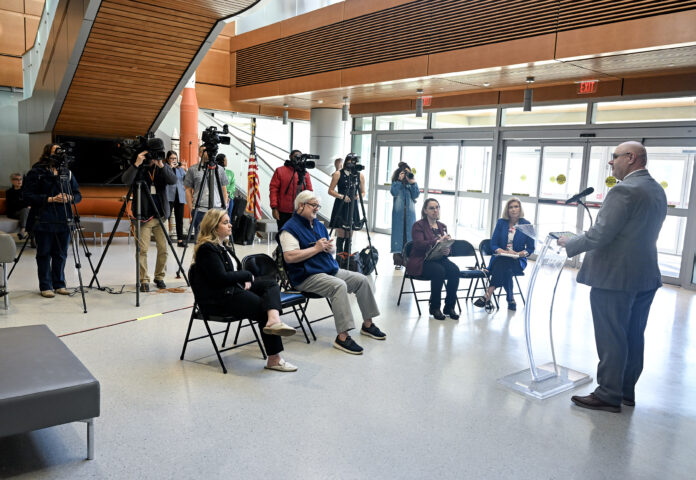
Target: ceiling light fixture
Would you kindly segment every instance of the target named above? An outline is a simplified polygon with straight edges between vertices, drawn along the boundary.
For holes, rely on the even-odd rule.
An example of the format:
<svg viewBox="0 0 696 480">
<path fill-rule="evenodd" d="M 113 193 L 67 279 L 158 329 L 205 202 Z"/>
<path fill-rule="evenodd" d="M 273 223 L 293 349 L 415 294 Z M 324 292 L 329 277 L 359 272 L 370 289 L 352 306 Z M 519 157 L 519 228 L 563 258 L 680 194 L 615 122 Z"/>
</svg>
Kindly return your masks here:
<svg viewBox="0 0 696 480">
<path fill-rule="evenodd" d="M 525 81 L 528 87 L 524 89 L 523 108 L 523 112 L 531 112 L 532 108 L 533 90 L 530 88 L 531 84 L 535 82 L 535 78 L 532 76 L 528 76 Z"/>
<path fill-rule="evenodd" d="M 348 106 L 349 97 L 345 96 L 343 97 L 342 116 L 342 121 L 346 122 L 347 121 L 349 120 L 349 104 Z"/>
<path fill-rule="evenodd" d="M 418 117 L 422 117 L 423 115 L 423 99 L 422 97 L 423 93 L 423 89 L 418 88 L 420 89 L 417 89 L 417 94 L 418 96 L 416 100 L 416 111 L 415 116 Z"/>
<path fill-rule="evenodd" d="M 282 123 L 283 125 L 287 125 L 288 123 L 288 118 L 289 116 L 287 108 L 288 108 L 288 104 L 284 104 L 283 107 L 284 109 L 282 115 Z"/>
</svg>

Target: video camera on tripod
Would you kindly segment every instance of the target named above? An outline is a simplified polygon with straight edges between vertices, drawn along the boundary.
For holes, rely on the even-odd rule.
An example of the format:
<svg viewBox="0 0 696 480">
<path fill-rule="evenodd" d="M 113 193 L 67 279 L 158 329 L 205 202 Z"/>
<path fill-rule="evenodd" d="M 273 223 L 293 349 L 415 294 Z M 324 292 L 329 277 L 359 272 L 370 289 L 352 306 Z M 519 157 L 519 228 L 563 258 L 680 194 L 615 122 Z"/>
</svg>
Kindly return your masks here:
<svg viewBox="0 0 696 480">
<path fill-rule="evenodd" d="M 221 132 L 218 131 L 216 126 L 211 126 L 205 129 L 202 133 L 202 137 L 203 145 L 207 154 L 207 159 L 206 163 L 210 164 L 216 161 L 218 150 L 218 144 L 229 145 L 230 143 L 230 136 L 226 136 L 229 132 L 228 124 L 225 124 Z M 201 168 L 204 162 L 201 158 Z M 221 133 L 225 135 L 220 135 Z"/>
<path fill-rule="evenodd" d="M 148 151 L 141 166 L 146 167 L 151 165 L 153 161 L 157 161 L 164 160 L 166 155 L 163 141 L 159 138 L 155 138 L 151 132 L 144 136 L 138 136 L 134 139 L 124 139 L 117 143 L 114 158 L 120 161 L 125 169 L 129 166 L 132 161 L 143 151 Z"/>
<path fill-rule="evenodd" d="M 50 156 L 50 160 L 57 169 L 60 170 L 66 168 L 75 161 L 74 151 L 75 143 L 73 142 L 65 142 L 58 145 L 54 152 Z"/>
<path fill-rule="evenodd" d="M 344 164 L 344 168 L 349 174 L 354 175 L 358 175 L 361 171 L 365 169 L 365 166 L 359 163 L 360 161 L 360 157 L 354 153 L 349 153 L 345 158 Z"/>
<path fill-rule="evenodd" d="M 296 150 L 296 154 L 292 155 L 289 159 L 284 162 L 284 165 L 291 167 L 298 172 L 303 172 L 307 169 L 311 169 L 315 168 L 316 164 L 313 160 L 321 159 L 319 155 L 308 154 L 304 154 Z"/>
</svg>

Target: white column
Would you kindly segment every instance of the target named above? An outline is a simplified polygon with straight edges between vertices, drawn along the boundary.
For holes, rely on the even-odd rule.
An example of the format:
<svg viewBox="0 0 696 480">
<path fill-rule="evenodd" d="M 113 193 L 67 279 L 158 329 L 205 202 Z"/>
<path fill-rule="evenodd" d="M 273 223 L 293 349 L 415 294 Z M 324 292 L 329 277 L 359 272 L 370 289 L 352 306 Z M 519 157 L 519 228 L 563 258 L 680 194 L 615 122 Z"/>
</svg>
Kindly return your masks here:
<svg viewBox="0 0 696 480">
<path fill-rule="evenodd" d="M 311 111 L 310 126 L 310 152 L 302 152 L 320 155 L 320 159 L 316 161 L 317 168 L 330 175 L 335 171 L 334 166 L 334 159 L 339 157 L 343 158 L 349 152 L 343 144 L 344 142 L 343 134 L 344 124 L 342 121 L 342 112 L 340 108 L 313 108 Z"/>
</svg>

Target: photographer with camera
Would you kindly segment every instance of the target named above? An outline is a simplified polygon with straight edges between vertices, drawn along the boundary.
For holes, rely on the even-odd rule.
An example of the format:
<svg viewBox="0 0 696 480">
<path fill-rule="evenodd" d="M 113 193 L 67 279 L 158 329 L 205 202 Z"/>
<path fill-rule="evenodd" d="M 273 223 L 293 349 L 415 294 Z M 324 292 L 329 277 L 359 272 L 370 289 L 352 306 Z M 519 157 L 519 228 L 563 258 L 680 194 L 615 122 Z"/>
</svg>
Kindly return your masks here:
<svg viewBox="0 0 696 480">
<path fill-rule="evenodd" d="M 152 138 L 147 141 L 147 147 L 151 150 L 143 150 L 137 153 L 130 166 L 122 175 L 122 180 L 126 185 L 131 185 L 135 182 L 141 182 L 142 188 L 147 190 L 140 190 L 140 194 L 135 193 L 132 205 L 134 232 L 138 232 L 134 222 L 140 222 L 140 238 L 135 239 L 139 242 L 140 254 L 138 259 L 140 276 L 140 292 L 150 292 L 147 262 L 147 256 L 151 236 L 154 235 L 157 249 L 157 255 L 154 279 L 155 286 L 160 289 L 167 288 L 164 280 L 167 257 L 167 239 L 158 218 L 167 219 L 170 214 L 170 206 L 167 197 L 167 185 L 176 185 L 177 177 L 169 164 L 164 162 L 165 154 L 161 139 Z M 145 196 L 149 194 L 155 204 L 155 209 Z M 140 212 L 139 218 L 136 212 Z"/>
<path fill-rule="evenodd" d="M 224 167 L 214 161 L 216 152 L 210 152 L 211 148 L 204 144 L 199 147 L 199 162 L 189 168 L 184 179 L 184 185 L 186 189 L 186 200 L 192 216 L 192 223 L 196 239 L 200 229 L 200 223 L 208 210 L 214 208 L 221 208 L 225 211 L 229 196 L 226 187 L 228 180 Z M 210 173 L 215 173 L 218 179 L 217 183 L 213 177 L 213 203 L 210 202 L 209 187 L 209 182 L 204 180 L 206 169 L 210 169 Z M 222 189 L 223 198 L 220 198 L 220 193 L 217 187 L 218 182 Z M 200 199 L 199 205 L 195 205 L 196 199 Z"/>
<path fill-rule="evenodd" d="M 402 252 L 405 244 L 412 240 L 411 233 L 412 227 L 416 220 L 415 211 L 415 204 L 420 192 L 413 173 L 407 163 L 403 162 L 399 162 L 398 167 L 393 174 L 391 181 L 391 185 L 390 192 L 393 197 L 391 247 L 395 267 L 398 271 L 403 265 L 403 259 Z"/>
<path fill-rule="evenodd" d="M 359 157 L 353 153 L 349 153 L 346 157 L 342 169 L 333 174 L 328 193 L 336 199 L 331 214 L 329 227 L 337 231 L 337 253 L 349 252 L 351 245 L 352 230 L 359 230 L 363 227 L 358 202 L 359 194 L 364 197 L 365 193 L 365 178 L 361 172 L 365 167 L 359 164 Z"/>
<path fill-rule="evenodd" d="M 299 193 L 304 190 L 313 191 L 310 175 L 305 171 L 309 168 L 314 168 L 314 161 L 307 162 L 307 158 L 318 158 L 317 156 L 311 155 L 303 155 L 300 150 L 293 150 L 290 154 L 289 159 L 283 166 L 279 167 L 275 170 L 270 183 L 270 205 L 272 209 L 273 218 L 276 219 L 279 231 L 285 223 L 292 217 L 294 210 L 294 200 Z"/>
<path fill-rule="evenodd" d="M 172 151 L 168 151 L 166 156 L 167 162 L 178 179 L 175 184 L 166 186 L 167 199 L 170 207 L 170 211 L 174 211 L 176 232 L 177 238 L 177 244 L 180 248 L 184 246 L 183 220 L 184 208 L 186 204 L 186 196 L 183 182 L 186 172 L 186 168 L 184 168 L 178 160 L 178 156 L 176 152 Z M 171 224 L 169 228 L 171 236 Z"/>
<path fill-rule="evenodd" d="M 39 160 L 26 175 L 24 190 L 24 199 L 32 207 L 27 224 L 31 228 L 37 247 L 36 258 L 40 291 L 42 297 L 53 298 L 55 294 L 68 295 L 66 287 L 64 272 L 70 236 L 69 222 L 72 220 L 73 214 L 70 202 L 79 203 L 82 199 L 76 179 L 67 168 L 67 157 L 63 148 L 56 144 L 46 144 Z M 71 194 L 66 193 L 67 189 L 60 182 L 69 183 Z"/>
</svg>

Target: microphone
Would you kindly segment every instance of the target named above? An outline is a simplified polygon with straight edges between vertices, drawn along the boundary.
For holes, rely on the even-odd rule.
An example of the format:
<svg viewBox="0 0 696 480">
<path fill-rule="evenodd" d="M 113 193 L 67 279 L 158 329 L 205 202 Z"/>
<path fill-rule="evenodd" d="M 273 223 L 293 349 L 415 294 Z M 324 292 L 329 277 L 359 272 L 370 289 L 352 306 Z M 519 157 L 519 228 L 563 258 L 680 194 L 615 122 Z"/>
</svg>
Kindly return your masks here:
<svg viewBox="0 0 696 480">
<path fill-rule="evenodd" d="M 593 193 L 594 192 L 594 188 L 592 187 L 588 187 L 588 188 L 566 200 L 565 203 L 566 205 L 571 203 L 576 202 L 582 198 Z"/>
</svg>

